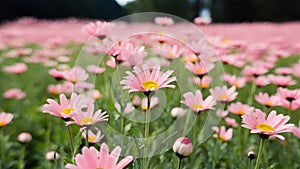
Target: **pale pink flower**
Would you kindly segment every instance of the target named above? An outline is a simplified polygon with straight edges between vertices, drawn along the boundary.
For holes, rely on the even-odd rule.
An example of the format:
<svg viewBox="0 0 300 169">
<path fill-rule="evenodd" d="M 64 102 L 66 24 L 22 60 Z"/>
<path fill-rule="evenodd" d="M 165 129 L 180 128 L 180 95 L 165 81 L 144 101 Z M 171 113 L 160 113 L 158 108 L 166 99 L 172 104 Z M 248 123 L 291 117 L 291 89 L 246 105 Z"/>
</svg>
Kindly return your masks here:
<svg viewBox="0 0 300 169">
<path fill-rule="evenodd" d="M 159 104 L 159 101 L 158 97 L 152 97 L 151 100 L 150 105 L 150 109 L 154 108 L 155 106 Z M 144 97 L 141 102 L 141 109 L 145 111 L 149 108 L 147 108 L 147 104 L 148 102 L 147 97 Z"/>
<path fill-rule="evenodd" d="M 100 130 L 99 129 L 95 127 L 95 129 L 97 132 L 96 134 L 90 130 L 88 130 L 88 142 L 93 144 L 98 143 L 99 143 L 104 136 L 105 135 L 102 135 Z M 82 135 L 83 138 L 86 139 L 86 130 L 83 130 Z"/>
<path fill-rule="evenodd" d="M 55 69 L 51 69 L 48 71 L 49 75 L 50 75 L 55 78 L 55 79 L 60 80 L 64 78 L 64 74 L 63 71 L 59 71 Z"/>
<path fill-rule="evenodd" d="M 254 111 L 254 107 L 250 107 L 250 106 L 246 104 L 242 104 L 241 102 L 236 102 L 238 103 L 233 103 L 228 106 L 227 110 L 232 113 L 238 115 L 243 115 L 249 113 L 247 112 L 251 112 Z"/>
<path fill-rule="evenodd" d="M 192 92 L 188 92 L 183 95 L 183 96 L 185 100 L 179 101 L 184 104 L 190 108 L 196 113 L 198 114 L 205 110 L 211 109 L 215 109 L 213 107 L 216 103 L 212 96 L 208 96 L 204 101 L 202 98 L 202 94 L 200 90 L 197 90 L 195 96 Z"/>
<path fill-rule="evenodd" d="M 87 71 L 93 74 L 100 74 L 104 72 L 105 70 L 106 69 L 93 64 L 92 64 L 90 65 L 89 65 L 86 67 Z"/>
<path fill-rule="evenodd" d="M 71 119 L 74 121 L 67 121 L 66 123 L 67 125 L 74 124 L 84 127 L 89 127 L 97 123 L 104 121 L 108 121 L 108 115 L 106 115 L 106 112 L 102 112 L 102 110 L 100 109 L 95 112 L 94 111 L 94 104 L 92 103 L 90 103 L 87 108 L 86 112 L 84 112 L 80 109 L 77 110 L 76 113 L 72 114 L 71 117 Z"/>
<path fill-rule="evenodd" d="M 196 64 L 190 62 L 186 63 L 186 65 L 187 69 L 191 71 L 194 74 L 201 78 L 202 77 L 205 75 L 214 68 L 214 64 L 210 63 L 206 63 L 206 65 L 204 62 L 200 61 L 198 62 L 194 63 Z"/>
<path fill-rule="evenodd" d="M 174 117 L 181 117 L 185 115 L 187 111 L 187 110 L 180 107 L 176 107 L 172 108 L 171 112 L 171 116 Z"/>
<path fill-rule="evenodd" d="M 116 63 L 115 58 L 111 57 L 106 63 L 109 67 L 114 68 L 112 69 L 116 68 Z"/>
<path fill-rule="evenodd" d="M 206 25 L 211 23 L 212 21 L 212 19 L 211 18 L 197 17 L 195 18 L 194 19 L 194 23 L 198 25 Z"/>
<path fill-rule="evenodd" d="M 25 70 L 26 72 L 28 68 L 26 64 L 22 63 L 16 63 L 13 65 L 9 66 L 5 66 L 3 67 L 3 71 L 14 74 L 21 74 L 25 72 Z"/>
<path fill-rule="evenodd" d="M 259 103 L 265 106 L 270 107 L 276 106 L 280 105 L 280 99 L 279 97 L 275 95 L 270 95 L 270 97 L 268 93 L 263 93 L 261 92 L 257 95 L 255 95 L 255 100 Z"/>
<path fill-rule="evenodd" d="M 278 74 L 283 75 L 287 75 L 292 73 L 292 68 L 288 67 L 277 67 L 279 68 L 275 68 L 275 72 Z"/>
<path fill-rule="evenodd" d="M 48 85 L 47 90 L 49 93 L 57 95 L 55 94 L 68 94 L 72 93 L 73 89 L 73 84 L 70 82 L 63 82 L 65 83 L 55 85 L 53 84 Z"/>
<path fill-rule="evenodd" d="M 164 73 L 160 72 L 160 66 L 152 68 L 152 72 L 150 72 L 149 66 L 145 65 L 144 65 L 142 71 L 139 67 L 135 66 L 133 71 L 135 74 L 129 71 L 126 72 L 127 76 L 120 82 L 123 86 L 124 84 L 124 89 L 129 89 L 129 92 L 132 92 L 141 91 L 145 93 L 155 91 L 162 88 L 175 88 L 175 85 L 170 85 L 171 82 L 176 81 L 176 77 L 169 77 L 173 72 L 173 70 L 168 70 L 168 71 Z"/>
<path fill-rule="evenodd" d="M 280 106 L 284 107 L 284 108 L 292 110 L 292 111 L 298 109 L 300 106 L 300 104 L 298 104 L 300 99 L 300 90 L 298 89 L 290 90 L 285 88 L 281 88 L 281 87 L 277 89 L 277 91 L 276 95 L 280 98 L 281 104 L 280 102 Z"/>
<path fill-rule="evenodd" d="M 299 140 L 300 138 L 300 128 L 295 126 L 292 128 L 293 135 L 294 134 Z"/>
<path fill-rule="evenodd" d="M 216 111 L 216 115 L 219 117 L 225 118 L 228 114 L 230 112 L 223 110 L 219 109 Z"/>
<path fill-rule="evenodd" d="M 257 77 L 268 72 L 268 69 L 262 67 L 254 66 L 245 66 L 242 72 L 242 75 L 246 77 Z"/>
<path fill-rule="evenodd" d="M 5 126 L 10 123 L 13 118 L 13 114 L 9 113 L 1 112 L 0 115 L 0 128 Z"/>
<path fill-rule="evenodd" d="M 221 126 L 220 128 L 216 127 L 213 128 L 213 130 L 217 133 L 219 134 L 214 135 L 215 138 L 219 138 L 224 142 L 225 142 L 231 139 L 233 134 L 233 130 L 234 129 L 230 128 L 226 131 L 226 130 L 225 126 Z"/>
<path fill-rule="evenodd" d="M 21 143 L 27 143 L 31 141 L 32 139 L 32 137 L 30 133 L 26 132 L 23 132 L 19 134 L 18 137 L 18 141 Z"/>
<path fill-rule="evenodd" d="M 4 92 L 3 95 L 4 98 L 12 99 L 13 98 L 18 99 L 22 99 L 26 97 L 26 93 L 21 91 L 22 90 L 15 88 L 11 88 L 13 89 L 10 89 Z"/>
<path fill-rule="evenodd" d="M 47 99 L 48 104 L 46 104 L 42 107 L 44 108 L 43 113 L 47 113 L 52 115 L 66 119 L 71 118 L 72 113 L 73 114 L 80 109 L 84 107 L 86 107 L 82 98 L 83 98 L 83 95 L 78 95 L 75 93 L 73 93 L 72 92 L 70 101 L 68 101 L 68 100 L 64 94 L 60 94 L 60 104 L 58 104 L 55 100 L 51 99 Z"/>
<path fill-rule="evenodd" d="M 193 151 L 193 147 L 192 143 L 189 138 L 185 137 L 181 137 L 177 139 L 173 145 L 173 150 L 176 154 L 177 155 L 185 157 L 189 156 Z"/>
<path fill-rule="evenodd" d="M 79 66 L 76 66 L 71 69 L 72 70 L 64 71 L 63 74 L 65 79 L 73 83 L 82 82 L 88 79 L 89 76 L 84 69 Z"/>
<path fill-rule="evenodd" d="M 109 153 L 109 149 L 106 143 L 102 143 L 101 145 L 100 152 L 94 147 L 83 147 L 82 152 L 82 154 L 77 154 L 75 158 L 76 165 L 67 163 L 65 167 L 67 169 L 95 169 L 99 168 L 106 169 L 122 169 L 126 167 L 131 161 L 132 163 L 133 157 L 131 156 L 127 156 L 124 158 L 118 163 L 117 162 L 119 158 L 121 152 L 121 148 L 118 146 L 113 149 L 111 153 Z"/>
<path fill-rule="evenodd" d="M 91 22 L 86 25 L 83 27 L 83 31 L 84 31 L 90 35 L 93 36 L 99 37 L 100 39 L 104 39 L 109 33 L 111 30 L 115 25 L 114 23 L 101 21 L 94 21 L 96 22 Z"/>
<path fill-rule="evenodd" d="M 61 158 L 60 157 L 60 154 L 54 151 L 50 151 L 46 153 L 45 157 L 46 159 L 51 161 L 57 159 Z"/>
<path fill-rule="evenodd" d="M 238 125 L 238 124 L 234 118 L 227 117 L 224 119 L 227 124 L 232 127 L 237 127 Z"/>
<path fill-rule="evenodd" d="M 100 91 L 93 89 L 92 89 L 88 91 L 87 94 L 89 97 L 95 100 L 101 98 L 102 97 L 102 93 L 101 95 Z"/>
<path fill-rule="evenodd" d="M 293 78 L 290 76 L 283 76 L 269 75 L 267 76 L 270 82 L 280 87 L 284 87 L 292 85 L 295 85 L 296 83 L 295 79 L 294 81 Z"/>
<path fill-rule="evenodd" d="M 158 46 L 152 49 L 154 54 L 160 55 L 161 56 L 168 60 L 172 60 L 178 58 L 182 55 L 183 51 L 183 48 L 177 45 L 163 44 L 162 45 L 158 45 Z"/>
<path fill-rule="evenodd" d="M 203 76 L 202 78 L 196 77 L 194 79 L 194 83 L 198 86 L 200 86 L 200 88 L 205 89 L 209 87 L 211 83 L 211 78 L 208 76 Z"/>
<path fill-rule="evenodd" d="M 237 88 L 243 88 L 246 84 L 246 78 L 242 77 L 238 77 L 234 75 L 226 74 L 224 74 L 223 80 L 231 85 L 236 87 Z"/>
<path fill-rule="evenodd" d="M 122 111 L 121 109 L 121 105 L 117 102 L 115 102 L 115 105 L 114 105 L 118 112 L 125 114 L 127 114 L 131 113 L 135 109 L 131 102 L 127 103 L 124 109 Z"/>
<path fill-rule="evenodd" d="M 214 99 L 220 102 L 229 102 L 233 100 L 237 97 L 238 93 L 236 92 L 236 88 L 233 86 L 230 88 L 229 89 L 225 86 L 221 87 L 216 87 L 213 89 L 211 89 L 209 90 L 212 95 Z"/>
<path fill-rule="evenodd" d="M 256 78 L 255 81 L 257 87 L 262 87 L 270 84 L 270 81 L 267 76 L 260 76 Z"/>
<path fill-rule="evenodd" d="M 170 26 L 174 24 L 174 20 L 172 18 L 168 17 L 156 17 L 154 20 L 155 24 L 163 26 Z"/>
<path fill-rule="evenodd" d="M 274 136 L 282 140 L 286 139 L 281 135 L 279 135 L 279 133 L 288 132 L 292 132 L 292 128 L 295 124 L 285 124 L 289 121 L 290 117 L 289 116 L 285 116 L 281 114 L 277 115 L 275 110 L 272 110 L 266 119 L 266 113 L 265 113 L 258 109 L 255 109 L 255 111 L 249 113 L 242 116 L 242 127 L 252 130 L 249 132 L 258 134 L 263 138 L 267 138 L 270 136 Z"/>
</svg>

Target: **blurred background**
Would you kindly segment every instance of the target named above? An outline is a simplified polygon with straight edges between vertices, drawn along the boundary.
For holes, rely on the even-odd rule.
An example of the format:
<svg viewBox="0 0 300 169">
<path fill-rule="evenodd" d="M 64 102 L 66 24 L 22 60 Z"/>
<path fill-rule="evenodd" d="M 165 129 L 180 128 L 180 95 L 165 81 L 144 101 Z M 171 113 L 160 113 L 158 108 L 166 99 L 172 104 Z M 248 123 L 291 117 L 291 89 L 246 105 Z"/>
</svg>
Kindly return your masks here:
<svg viewBox="0 0 300 169">
<path fill-rule="evenodd" d="M 53 19 L 74 17 L 79 18 L 91 18 L 107 20 L 112 20 L 128 14 L 139 12 L 162 12 L 172 14 L 186 19 L 191 21 L 196 17 L 200 16 L 205 17 L 212 18 L 214 22 L 244 22 L 267 21 L 277 22 L 292 21 L 296 21 L 300 20 L 300 0 L 1 0 L 0 13 L 0 22 L 14 19 L 25 16 L 31 16 L 39 18 L 46 18 Z"/>
</svg>

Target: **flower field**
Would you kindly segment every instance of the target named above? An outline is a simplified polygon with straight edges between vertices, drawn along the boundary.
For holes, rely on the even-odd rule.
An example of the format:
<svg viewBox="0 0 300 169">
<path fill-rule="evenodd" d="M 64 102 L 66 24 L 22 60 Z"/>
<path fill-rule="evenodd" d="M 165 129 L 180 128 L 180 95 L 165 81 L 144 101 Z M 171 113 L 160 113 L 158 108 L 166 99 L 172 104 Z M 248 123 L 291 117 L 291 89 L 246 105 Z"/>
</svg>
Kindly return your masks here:
<svg viewBox="0 0 300 169">
<path fill-rule="evenodd" d="M 148 13 L 143 20 L 136 19 L 128 23 L 126 18 L 111 22 L 70 19 L 53 21 L 24 18 L 0 25 L 0 75 L 1 79 L 0 92 L 0 169 L 43 169 L 47 168 L 88 169 L 117 169 L 126 168 L 143 169 L 180 168 L 184 169 L 221 168 L 256 169 L 263 168 L 300 169 L 300 38 L 300 23 L 255 23 L 233 24 L 211 24 L 198 18 L 192 23 L 169 17 L 157 17 Z"/>
</svg>

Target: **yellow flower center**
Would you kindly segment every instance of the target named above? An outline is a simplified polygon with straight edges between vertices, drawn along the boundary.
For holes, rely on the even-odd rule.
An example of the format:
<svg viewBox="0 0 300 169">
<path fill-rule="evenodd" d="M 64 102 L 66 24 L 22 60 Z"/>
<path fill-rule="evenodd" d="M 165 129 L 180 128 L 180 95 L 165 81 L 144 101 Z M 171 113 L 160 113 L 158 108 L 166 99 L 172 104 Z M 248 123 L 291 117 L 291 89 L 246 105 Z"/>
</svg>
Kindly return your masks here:
<svg viewBox="0 0 300 169">
<path fill-rule="evenodd" d="M 223 137 L 225 136 L 220 136 L 220 139 L 225 142 L 227 141 L 227 138 Z"/>
<path fill-rule="evenodd" d="M 184 60 L 182 61 L 186 62 L 190 62 L 194 63 L 198 60 L 197 57 L 187 57 L 182 59 Z"/>
<path fill-rule="evenodd" d="M 237 113 L 239 115 L 244 115 L 246 113 L 242 110 L 238 110 Z"/>
<path fill-rule="evenodd" d="M 195 104 L 193 105 L 194 109 L 200 109 L 204 108 L 203 105 L 197 104 Z"/>
<path fill-rule="evenodd" d="M 62 112 L 59 113 L 64 114 L 68 114 L 69 115 L 73 110 L 74 112 L 74 108 L 66 108 L 60 111 Z"/>
<path fill-rule="evenodd" d="M 89 134 L 88 139 L 89 142 L 93 142 L 97 139 L 96 138 L 95 136 L 90 136 Z"/>
<path fill-rule="evenodd" d="M 149 80 L 147 80 L 142 83 L 142 87 L 148 91 L 152 91 L 158 88 L 158 83 L 154 82 L 156 81 Z"/>
<path fill-rule="evenodd" d="M 168 55 L 167 53 L 167 58 L 173 58 L 175 55 L 171 53 L 169 53 Z"/>
<path fill-rule="evenodd" d="M 225 45 L 226 45 L 230 44 L 230 40 L 228 39 L 224 39 L 223 41 L 222 39 L 222 44 Z"/>
<path fill-rule="evenodd" d="M 257 123 L 256 128 L 261 130 L 265 132 L 270 132 L 274 131 L 274 129 L 271 125 L 267 124 L 258 124 Z"/>
<path fill-rule="evenodd" d="M 222 100 L 227 98 L 227 96 L 225 95 L 221 95 L 220 94 L 219 99 L 223 99 Z"/>
<path fill-rule="evenodd" d="M 79 79 L 75 77 L 72 77 L 71 80 L 72 83 L 75 83 L 79 81 Z"/>
<path fill-rule="evenodd" d="M 239 87 L 239 83 L 236 82 L 232 85 L 235 86 L 237 89 Z"/>
<path fill-rule="evenodd" d="M 199 74 L 203 73 L 205 71 L 201 68 L 197 68 L 199 69 L 196 69 L 196 73 Z"/>
<path fill-rule="evenodd" d="M 204 89 L 208 87 L 208 84 L 204 83 L 202 83 L 201 85 L 201 89 L 202 88 Z"/>
<path fill-rule="evenodd" d="M 2 121 L 0 121 L 0 127 L 2 127 L 6 125 L 6 122 Z"/>
<path fill-rule="evenodd" d="M 272 107 L 273 105 L 274 104 L 270 101 L 267 101 L 266 104 L 266 106 Z"/>
<path fill-rule="evenodd" d="M 95 119 L 88 117 L 84 117 L 86 118 L 82 118 L 80 121 L 81 124 L 84 125 L 89 125 L 93 124 L 94 120 Z"/>
</svg>

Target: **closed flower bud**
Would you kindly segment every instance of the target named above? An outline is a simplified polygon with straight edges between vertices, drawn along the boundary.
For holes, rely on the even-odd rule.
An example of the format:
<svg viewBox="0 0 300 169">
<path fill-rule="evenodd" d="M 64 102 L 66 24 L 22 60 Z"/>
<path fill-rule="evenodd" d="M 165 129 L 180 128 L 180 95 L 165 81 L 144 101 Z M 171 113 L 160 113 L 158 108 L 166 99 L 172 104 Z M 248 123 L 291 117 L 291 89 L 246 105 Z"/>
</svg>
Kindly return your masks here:
<svg viewBox="0 0 300 169">
<path fill-rule="evenodd" d="M 45 156 L 47 160 L 52 161 L 56 159 L 59 159 L 60 157 L 60 156 L 57 152 L 53 151 L 48 151 L 50 152 L 47 152 Z"/>
<path fill-rule="evenodd" d="M 188 156 L 192 153 L 193 149 L 193 147 L 192 143 L 189 138 L 185 137 L 182 137 L 178 138 L 175 142 L 173 146 L 173 150 L 179 158 L 183 158 Z"/>
<path fill-rule="evenodd" d="M 254 151 L 250 151 L 247 153 L 247 157 L 251 160 L 256 158 L 256 155 Z"/>
<path fill-rule="evenodd" d="M 23 132 L 19 134 L 18 137 L 18 141 L 21 143 L 27 143 L 31 141 L 32 139 L 32 138 L 31 134 L 26 132 Z"/>
</svg>

